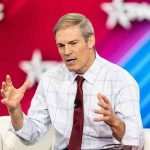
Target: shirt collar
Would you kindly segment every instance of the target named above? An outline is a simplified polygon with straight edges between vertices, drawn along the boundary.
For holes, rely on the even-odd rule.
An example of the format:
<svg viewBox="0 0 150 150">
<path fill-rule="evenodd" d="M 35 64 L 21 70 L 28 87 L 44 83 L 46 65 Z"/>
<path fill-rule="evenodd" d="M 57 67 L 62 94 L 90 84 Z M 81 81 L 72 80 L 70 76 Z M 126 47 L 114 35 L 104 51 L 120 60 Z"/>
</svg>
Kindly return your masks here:
<svg viewBox="0 0 150 150">
<path fill-rule="evenodd" d="M 90 83 L 93 84 L 96 78 L 98 73 L 99 73 L 100 69 L 98 69 L 102 66 L 100 64 L 102 59 L 97 53 L 96 51 L 96 57 L 93 63 L 89 69 L 82 75 L 80 76 L 83 76 L 85 79 L 86 80 Z M 76 74 L 78 73 L 68 71 L 67 67 L 65 65 L 65 67 L 67 70 L 67 74 L 66 78 L 72 82 L 72 84 L 75 80 L 75 78 L 79 75 L 81 74 Z"/>
<path fill-rule="evenodd" d="M 96 78 L 98 73 L 99 73 L 101 65 L 100 64 L 101 57 L 97 54 L 97 51 L 96 54 L 96 58 L 90 68 L 85 72 L 83 76 L 89 83 L 93 84 Z"/>
</svg>

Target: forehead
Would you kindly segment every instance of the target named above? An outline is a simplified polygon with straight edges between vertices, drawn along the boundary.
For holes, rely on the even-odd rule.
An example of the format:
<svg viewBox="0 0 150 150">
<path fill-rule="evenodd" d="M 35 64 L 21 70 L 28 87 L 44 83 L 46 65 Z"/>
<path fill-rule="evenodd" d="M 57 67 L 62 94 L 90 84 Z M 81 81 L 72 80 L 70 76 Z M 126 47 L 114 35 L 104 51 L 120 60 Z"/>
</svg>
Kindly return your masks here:
<svg viewBox="0 0 150 150">
<path fill-rule="evenodd" d="M 72 41 L 76 39 L 78 39 L 78 40 L 82 38 L 83 38 L 80 28 L 77 24 L 76 26 L 72 26 L 61 29 L 57 31 L 55 38 L 56 38 L 56 42 L 58 43 L 63 42 L 64 43 L 65 42 Z"/>
</svg>

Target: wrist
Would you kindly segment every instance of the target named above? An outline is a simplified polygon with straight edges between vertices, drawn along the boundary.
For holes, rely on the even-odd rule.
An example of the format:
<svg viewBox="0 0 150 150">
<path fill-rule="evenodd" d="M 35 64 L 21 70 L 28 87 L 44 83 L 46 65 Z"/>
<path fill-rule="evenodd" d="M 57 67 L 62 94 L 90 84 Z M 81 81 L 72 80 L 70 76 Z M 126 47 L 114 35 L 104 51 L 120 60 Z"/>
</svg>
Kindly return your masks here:
<svg viewBox="0 0 150 150">
<path fill-rule="evenodd" d="M 110 126 L 112 130 L 114 138 L 121 142 L 122 139 L 125 133 L 125 124 L 121 119 L 116 116 L 116 117 L 113 122 L 111 126 Z"/>
<path fill-rule="evenodd" d="M 122 121 L 115 115 L 115 116 L 111 125 L 111 127 L 117 128 L 119 125 L 120 127 L 120 125 Z"/>
<path fill-rule="evenodd" d="M 14 114 L 19 111 L 21 111 L 21 107 L 19 103 L 16 107 L 7 107 L 9 115 Z"/>
</svg>

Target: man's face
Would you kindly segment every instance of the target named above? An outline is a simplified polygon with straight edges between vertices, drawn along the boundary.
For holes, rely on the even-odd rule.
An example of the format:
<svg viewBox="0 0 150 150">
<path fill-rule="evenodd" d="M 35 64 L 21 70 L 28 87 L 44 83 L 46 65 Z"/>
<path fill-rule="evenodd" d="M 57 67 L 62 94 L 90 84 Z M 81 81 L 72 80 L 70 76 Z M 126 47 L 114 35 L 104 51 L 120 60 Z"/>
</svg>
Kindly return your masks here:
<svg viewBox="0 0 150 150">
<path fill-rule="evenodd" d="M 71 26 L 64 29 L 60 29 L 56 34 L 56 41 L 60 55 L 62 58 L 62 59 L 69 71 L 74 71 L 77 73 L 82 74 L 86 72 L 92 64 L 94 62 L 95 56 L 94 48 L 93 47 L 95 43 L 95 39 L 94 36 L 92 36 L 87 40 L 89 41 L 85 41 L 84 37 L 83 37 L 79 27 L 78 25 L 74 26 Z"/>
</svg>

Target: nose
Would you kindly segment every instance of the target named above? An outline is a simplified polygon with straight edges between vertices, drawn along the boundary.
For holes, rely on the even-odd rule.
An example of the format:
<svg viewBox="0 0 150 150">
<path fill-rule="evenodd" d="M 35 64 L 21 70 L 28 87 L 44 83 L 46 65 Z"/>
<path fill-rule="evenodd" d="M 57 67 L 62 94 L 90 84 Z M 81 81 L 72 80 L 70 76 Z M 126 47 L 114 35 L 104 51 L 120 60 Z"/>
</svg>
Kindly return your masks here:
<svg viewBox="0 0 150 150">
<path fill-rule="evenodd" d="M 66 55 L 70 55 L 72 52 L 72 51 L 69 45 L 66 45 L 64 51 L 65 56 Z"/>
</svg>

